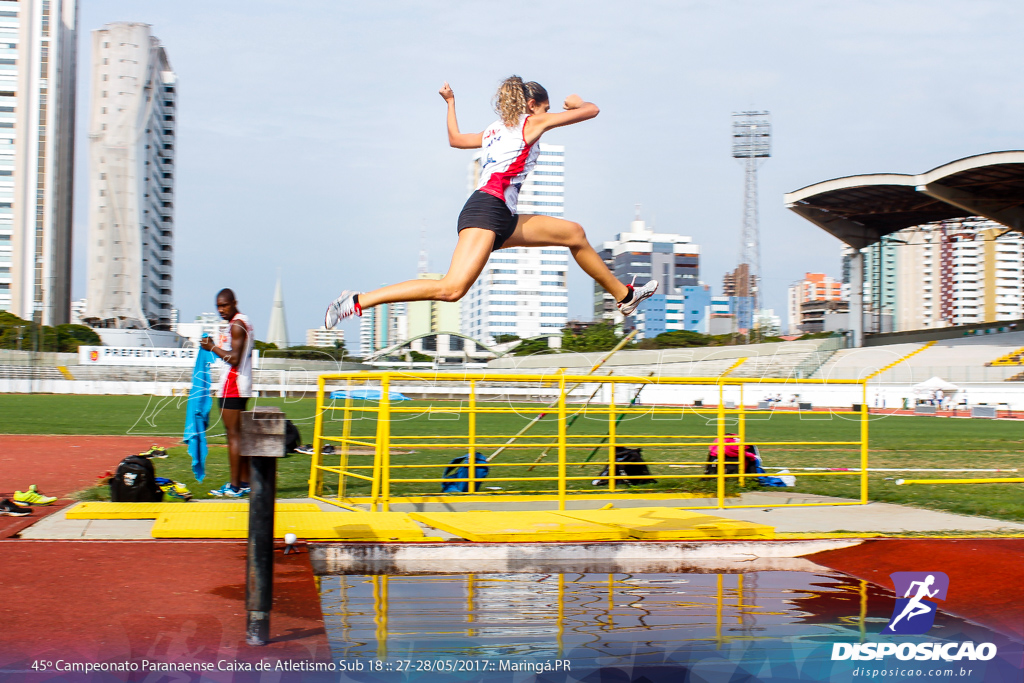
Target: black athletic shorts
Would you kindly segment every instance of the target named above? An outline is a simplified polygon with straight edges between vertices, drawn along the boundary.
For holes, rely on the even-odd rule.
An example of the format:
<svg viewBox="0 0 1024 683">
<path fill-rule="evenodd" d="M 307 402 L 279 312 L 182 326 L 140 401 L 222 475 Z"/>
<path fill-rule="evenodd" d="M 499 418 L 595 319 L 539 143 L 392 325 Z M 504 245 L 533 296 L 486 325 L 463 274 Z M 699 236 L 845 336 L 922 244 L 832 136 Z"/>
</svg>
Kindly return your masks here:
<svg viewBox="0 0 1024 683">
<path fill-rule="evenodd" d="M 218 398 L 218 399 L 221 410 L 236 410 L 245 411 L 249 397 L 229 397 L 223 398 Z"/>
<path fill-rule="evenodd" d="M 492 251 L 501 248 L 504 243 L 513 233 L 517 224 L 518 217 L 510 211 L 504 201 L 479 190 L 472 193 L 461 211 L 458 221 L 458 232 L 471 227 L 489 230 L 494 232 L 496 236 Z"/>
</svg>

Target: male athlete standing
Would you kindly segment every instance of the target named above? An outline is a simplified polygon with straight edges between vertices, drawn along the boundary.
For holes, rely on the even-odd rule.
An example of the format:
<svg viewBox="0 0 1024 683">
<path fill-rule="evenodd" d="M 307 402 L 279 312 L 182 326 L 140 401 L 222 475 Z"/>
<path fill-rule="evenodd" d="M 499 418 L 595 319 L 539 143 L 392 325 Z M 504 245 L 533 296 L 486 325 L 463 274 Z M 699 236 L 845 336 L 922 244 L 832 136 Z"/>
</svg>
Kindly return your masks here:
<svg viewBox="0 0 1024 683">
<path fill-rule="evenodd" d="M 201 344 L 204 349 L 212 351 L 224 364 L 220 377 L 218 394 L 222 420 L 226 430 L 230 469 L 230 480 L 219 489 L 209 491 L 212 496 L 238 498 L 250 494 L 249 475 L 250 466 L 248 457 L 242 457 L 240 451 L 240 413 L 245 410 L 252 391 L 252 353 L 255 339 L 252 327 L 247 317 L 238 311 L 235 296 L 232 290 L 225 288 L 218 293 L 216 300 L 218 313 L 227 323 L 220 333 L 216 346 L 211 338 L 205 337 Z"/>
</svg>

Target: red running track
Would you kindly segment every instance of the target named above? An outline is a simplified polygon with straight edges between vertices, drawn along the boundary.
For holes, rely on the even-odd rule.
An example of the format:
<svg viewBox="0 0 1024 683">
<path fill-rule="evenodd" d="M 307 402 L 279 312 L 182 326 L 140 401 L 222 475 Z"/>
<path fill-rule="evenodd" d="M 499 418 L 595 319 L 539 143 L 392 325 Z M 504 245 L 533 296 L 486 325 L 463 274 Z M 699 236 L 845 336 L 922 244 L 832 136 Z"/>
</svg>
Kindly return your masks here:
<svg viewBox="0 0 1024 683">
<path fill-rule="evenodd" d="M 878 585 L 888 590 L 894 590 L 889 574 L 899 571 L 942 571 L 948 575 L 950 583 L 947 599 L 940 604 L 940 610 L 969 620 L 1018 639 L 1024 639 L 1024 539 L 887 539 L 869 540 L 857 546 L 806 556 L 809 560 Z"/>
<path fill-rule="evenodd" d="M 328 662 L 331 656 L 322 618 L 317 583 L 307 554 L 275 555 L 274 602 L 271 617 L 271 644 L 257 649 L 245 645 L 245 542 L 230 541 L 51 541 L 11 539 L 0 541 L 0 623 L 7 624 L 0 638 L 0 671 L 25 670 L 38 659 L 90 662 L 142 660 L 177 662 L 255 661 L 262 658 Z M 148 449 L 152 445 L 171 446 L 177 441 L 166 438 L 110 436 L 28 436 L 0 435 L 0 498 L 35 483 L 42 493 L 61 497 L 93 485 L 100 475 L 114 469 L 125 456 Z M 0 517 L 0 538 L 4 538 L 74 502 L 64 497 L 52 506 L 33 507 L 33 514 L 23 518 Z M 18 676 L 18 680 L 53 680 L 54 673 Z M 232 674 L 214 672 L 203 680 L 229 680 Z"/>
<path fill-rule="evenodd" d="M 0 623 L 17 627 L 5 628 L 0 643 L 0 671 L 27 671 L 33 660 L 63 660 L 73 662 L 137 661 L 180 662 L 254 661 L 259 660 L 330 661 L 330 655 L 315 578 L 305 549 L 291 555 L 275 552 L 274 602 L 271 617 L 271 644 L 254 648 L 245 644 L 245 542 L 229 541 L 43 541 L 11 539 L 0 542 L 4 570 L 0 574 Z M 54 673 L 27 677 L 23 680 L 53 680 Z M 215 675 L 203 680 L 222 680 Z"/>
<path fill-rule="evenodd" d="M 114 470 L 120 461 L 128 455 L 147 450 L 151 445 L 174 446 L 178 441 L 166 437 L 106 436 L 0 435 L 0 498 L 12 498 L 15 490 L 25 490 L 34 483 L 42 494 L 64 499 L 52 505 L 33 507 L 33 514 L 26 517 L 0 517 L 0 539 L 8 538 L 47 515 L 69 505 L 71 501 L 63 498 L 69 494 L 92 486 L 103 473 Z"/>
</svg>

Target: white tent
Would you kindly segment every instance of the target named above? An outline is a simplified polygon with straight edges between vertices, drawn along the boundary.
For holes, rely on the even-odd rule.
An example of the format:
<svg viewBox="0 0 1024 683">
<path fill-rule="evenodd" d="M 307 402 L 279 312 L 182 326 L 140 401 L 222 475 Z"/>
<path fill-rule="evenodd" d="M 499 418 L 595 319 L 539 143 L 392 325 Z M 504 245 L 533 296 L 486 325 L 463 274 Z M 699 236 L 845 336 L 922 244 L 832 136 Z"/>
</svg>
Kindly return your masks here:
<svg viewBox="0 0 1024 683">
<path fill-rule="evenodd" d="M 940 390 L 945 394 L 949 395 L 959 391 L 959 387 L 936 376 L 924 382 L 918 384 L 912 387 L 912 391 L 916 394 L 923 394 L 928 395 Z"/>
</svg>

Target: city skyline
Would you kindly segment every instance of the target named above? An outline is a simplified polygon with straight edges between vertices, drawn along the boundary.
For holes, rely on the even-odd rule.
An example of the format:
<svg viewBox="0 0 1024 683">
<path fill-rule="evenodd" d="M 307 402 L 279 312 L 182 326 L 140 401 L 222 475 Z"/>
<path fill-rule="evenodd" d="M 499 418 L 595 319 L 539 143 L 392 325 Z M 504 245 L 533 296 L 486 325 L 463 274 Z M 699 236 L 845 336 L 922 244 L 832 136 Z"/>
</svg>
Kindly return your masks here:
<svg viewBox="0 0 1024 683">
<path fill-rule="evenodd" d="M 1023 11 L 988 2 L 909 3 L 887 8 L 859 2 L 832 8 L 798 1 L 773 9 L 751 4 L 744 14 L 702 4 L 649 3 L 625 15 L 610 4 L 567 3 L 556 7 L 527 3 L 526 10 L 546 9 L 541 27 L 533 24 L 530 10 L 512 18 L 494 49 L 516 57 L 482 61 L 471 46 L 475 14 L 453 5 L 384 14 L 371 8 L 310 1 L 299 10 L 268 3 L 177 3 L 172 7 L 100 0 L 81 6 L 80 31 L 92 30 L 112 21 L 149 22 L 172 54 L 188 101 L 179 121 L 175 303 L 185 319 L 210 308 L 218 286 L 232 286 L 260 331 L 266 329 L 276 266 L 285 266 L 292 338 L 315 325 L 326 303 L 343 288 L 365 289 L 415 273 L 418 236 L 424 229 L 440 272 L 454 244 L 467 153 L 450 150 L 444 140 L 443 105 L 435 90 L 447 78 L 455 89 L 463 131 L 480 129 L 494 118 L 488 104 L 499 79 L 513 72 L 538 80 L 552 93 L 553 109 L 572 91 L 599 104 L 603 112 L 595 121 L 552 132 L 545 140 L 573 149 L 573 185 L 566 197 L 566 217 L 583 224 L 594 244 L 613 237 L 640 202 L 654 229 L 691 235 L 705 250 L 702 279 L 713 286 L 734 267 L 742 215 L 742 169 L 729 157 L 729 112 L 750 107 L 771 109 L 775 124 L 775 156 L 761 176 L 762 271 L 767 308 L 784 309 L 786 286 L 806 271 L 836 273 L 840 245 L 784 209 L 781 194 L 826 178 L 885 168 L 910 171 L 980 152 L 1017 147 L 1016 93 L 1001 86 L 1021 49 L 1009 28 Z M 569 264 L 570 317 L 588 317 L 592 303 L 589 279 Z M 82 191 L 76 194 L 74 299 L 84 295 Z M 83 188 L 83 116 L 79 116 L 77 186 Z M 269 81 L 279 93 L 254 107 L 252 96 Z M 987 51 L 973 51 L 963 34 L 985 34 Z M 543 46 L 566 45 L 564 59 L 551 59 Z M 88 75 L 79 70 L 80 93 L 88 92 Z M 233 248 L 243 256 L 233 263 L 222 256 Z M 957 93 L 939 83 L 961 83 Z M 79 60 L 91 59 L 81 42 Z M 231 24 L 230 36 L 216 27 Z"/>
</svg>

